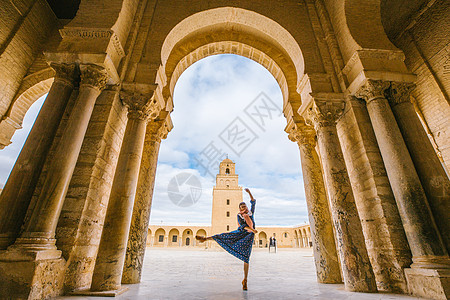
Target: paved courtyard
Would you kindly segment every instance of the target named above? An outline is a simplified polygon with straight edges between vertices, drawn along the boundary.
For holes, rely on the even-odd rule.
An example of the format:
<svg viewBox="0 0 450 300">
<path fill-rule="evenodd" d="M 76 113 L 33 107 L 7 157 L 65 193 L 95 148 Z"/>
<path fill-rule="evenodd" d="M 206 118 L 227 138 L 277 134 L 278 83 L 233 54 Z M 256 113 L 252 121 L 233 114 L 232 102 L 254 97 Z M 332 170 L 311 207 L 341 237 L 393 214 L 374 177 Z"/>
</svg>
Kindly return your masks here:
<svg viewBox="0 0 450 300">
<path fill-rule="evenodd" d="M 116 298 L 123 299 L 210 299 L 218 300 L 223 299 L 329 299 L 337 300 L 342 299 L 368 300 L 373 299 L 418 299 L 418 298 L 388 294 L 367 294 L 346 292 L 343 285 L 331 285 L 319 284 L 316 281 L 312 253 L 311 249 L 279 249 L 278 253 L 270 253 L 265 249 L 254 249 L 250 261 L 250 267 L 248 285 L 248 291 L 242 291 L 241 281 L 243 276 L 243 263 L 224 251 L 204 250 L 161 249 L 147 248 L 142 284 L 128 285 L 129 290 Z M 112 299 L 100 297 L 61 297 L 58 299 Z"/>
</svg>

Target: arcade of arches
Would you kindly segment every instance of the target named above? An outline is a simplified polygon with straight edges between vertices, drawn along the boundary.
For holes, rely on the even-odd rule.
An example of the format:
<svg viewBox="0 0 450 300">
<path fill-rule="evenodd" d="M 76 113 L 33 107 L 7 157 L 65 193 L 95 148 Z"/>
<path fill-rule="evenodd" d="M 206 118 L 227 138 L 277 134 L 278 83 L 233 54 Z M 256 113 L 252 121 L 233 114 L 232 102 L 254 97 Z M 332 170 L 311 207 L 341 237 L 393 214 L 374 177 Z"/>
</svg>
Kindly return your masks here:
<svg viewBox="0 0 450 300">
<path fill-rule="evenodd" d="M 211 221 L 211 225 L 199 224 L 184 224 L 150 225 L 148 229 L 147 246 L 152 247 L 182 247 L 184 246 L 202 248 L 220 248 L 215 241 L 207 241 L 203 243 L 196 242 L 195 235 L 208 236 L 234 230 L 239 226 L 236 216 L 239 205 L 243 200 L 243 192 L 242 187 L 238 185 L 239 180 L 239 176 L 235 171 L 235 164 L 231 159 L 225 158 L 219 165 L 219 174 L 216 175 L 216 184 L 213 189 Z M 312 246 L 310 225 L 305 224 L 287 227 L 289 226 L 257 226 L 258 231 L 255 235 L 253 247 L 265 248 L 269 247 L 270 237 L 275 237 L 277 248 L 308 248 Z"/>
<path fill-rule="evenodd" d="M 11 0 L 2 2 L 0 10 L 0 146 L 6 148 L 31 104 L 48 91 L 47 97 L 0 197 L 0 298 L 39 299 L 88 289 L 92 292 L 119 291 L 122 283 L 139 283 L 141 274 L 159 145 L 173 127 L 170 116 L 174 106 L 172 94 L 179 75 L 193 63 L 206 56 L 223 53 L 242 55 L 258 62 L 268 69 L 281 87 L 287 136 L 299 145 L 318 281 L 322 283 L 343 283 L 348 291 L 406 293 L 436 299 L 445 299 L 450 296 L 449 229 L 450 108 L 449 43 L 450 2 L 445 0 L 279 0 L 275 1 L 77 0 Z"/>
</svg>

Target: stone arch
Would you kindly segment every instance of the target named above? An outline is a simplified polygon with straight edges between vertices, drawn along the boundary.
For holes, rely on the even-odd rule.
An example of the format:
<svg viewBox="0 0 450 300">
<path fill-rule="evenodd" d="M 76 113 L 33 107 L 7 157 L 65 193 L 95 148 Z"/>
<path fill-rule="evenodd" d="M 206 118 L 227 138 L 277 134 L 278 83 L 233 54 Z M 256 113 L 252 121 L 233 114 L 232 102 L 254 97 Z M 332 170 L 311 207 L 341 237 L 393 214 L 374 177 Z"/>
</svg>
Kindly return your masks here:
<svg viewBox="0 0 450 300">
<path fill-rule="evenodd" d="M 222 7 L 199 12 L 186 18 L 173 27 L 166 37 L 161 48 L 161 64 L 156 77 L 157 88 L 155 95 L 168 101 L 167 107 L 172 108 L 173 90 L 177 80 L 183 71 L 196 61 L 204 57 L 221 53 L 230 53 L 240 55 L 256 61 L 268 69 L 278 82 L 283 94 L 283 108 L 290 102 L 301 103 L 300 96 L 297 92 L 297 87 L 305 72 L 323 72 L 321 62 L 317 63 L 317 56 L 309 55 L 306 61 L 298 43 L 288 31 L 275 21 L 267 17 L 253 11 L 232 7 Z"/>
<path fill-rule="evenodd" d="M 166 237 L 165 236 L 165 230 L 162 228 L 158 228 L 155 232 L 154 241 L 153 246 L 164 246 L 165 241 Z M 159 239 L 159 236 L 161 236 L 162 234 L 163 238 L 161 242 Z"/>
<path fill-rule="evenodd" d="M 0 150 L 11 143 L 11 139 L 17 129 L 21 129 L 24 117 L 33 103 L 43 96 L 49 91 L 54 79 L 55 71 L 49 67 L 45 69 L 29 75 L 24 78 L 18 91 L 10 104 L 9 108 L 3 116 L 0 122 L 0 130 L 1 134 L 0 139 Z"/>
<path fill-rule="evenodd" d="M 299 242 L 297 230 L 294 230 L 294 237 L 295 247 L 299 247 Z"/>
<path fill-rule="evenodd" d="M 271 19 L 262 15 L 252 11 L 234 7 L 222 7 L 211 9 L 194 14 L 178 23 L 170 32 L 167 36 L 162 47 L 161 56 L 163 66 L 167 63 L 170 54 L 173 50 L 178 42 L 194 32 L 202 30 L 207 30 L 213 27 L 225 26 L 229 28 L 244 27 L 259 31 L 259 34 L 264 35 L 275 41 L 279 41 L 281 47 L 294 61 L 299 78 L 303 75 L 305 68 L 303 55 L 298 44 L 288 31 Z"/>
<path fill-rule="evenodd" d="M 207 231 L 205 229 L 201 228 L 197 230 L 195 235 L 203 236 L 207 236 Z M 201 243 L 196 242 L 196 246 L 202 247 L 200 246 L 202 246 L 206 247 L 208 243 L 209 242 Z"/>
<path fill-rule="evenodd" d="M 178 229 L 174 228 L 173 228 L 169 231 L 168 238 L 169 238 L 168 243 L 169 246 L 178 246 L 179 244 L 179 238 L 180 238 Z M 173 239 L 175 235 L 177 237 L 175 242 L 174 243 Z"/>
<path fill-rule="evenodd" d="M 201 228 L 196 231 L 196 235 L 206 236 L 207 235 L 207 231 L 205 229 Z"/>
<path fill-rule="evenodd" d="M 220 54 L 236 54 L 251 59 L 265 67 L 273 76 L 278 83 L 282 92 L 284 103 L 288 101 L 289 96 L 288 83 L 283 71 L 277 63 L 269 56 L 262 51 L 249 45 L 236 41 L 221 41 L 202 45 L 185 56 L 179 61 L 174 70 L 170 79 L 170 83 L 169 87 L 170 95 L 173 95 L 174 89 L 177 81 L 183 72 L 192 64 L 208 56 Z"/>
<path fill-rule="evenodd" d="M 194 237 L 192 229 L 188 228 L 187 228 L 183 231 L 182 238 L 182 246 L 193 246 L 194 242 L 193 235 Z"/>
<path fill-rule="evenodd" d="M 267 243 L 267 234 L 263 231 L 261 231 L 258 236 L 258 246 L 261 247 L 266 247 Z"/>
<path fill-rule="evenodd" d="M 389 40 L 384 30 L 381 19 L 381 0 L 360 1 L 358 0 L 345 0 L 345 17 L 347 21 L 347 25 L 350 33 L 354 40 L 361 48 L 370 49 L 399 50 Z"/>
<path fill-rule="evenodd" d="M 335 1 L 327 3 L 327 9 L 339 43 L 339 46 L 345 62 L 349 60 L 357 50 L 366 49 L 398 50 L 389 40 L 383 28 L 381 21 L 381 0 L 360 1 L 358 0 L 346 0 L 344 1 Z"/>
</svg>

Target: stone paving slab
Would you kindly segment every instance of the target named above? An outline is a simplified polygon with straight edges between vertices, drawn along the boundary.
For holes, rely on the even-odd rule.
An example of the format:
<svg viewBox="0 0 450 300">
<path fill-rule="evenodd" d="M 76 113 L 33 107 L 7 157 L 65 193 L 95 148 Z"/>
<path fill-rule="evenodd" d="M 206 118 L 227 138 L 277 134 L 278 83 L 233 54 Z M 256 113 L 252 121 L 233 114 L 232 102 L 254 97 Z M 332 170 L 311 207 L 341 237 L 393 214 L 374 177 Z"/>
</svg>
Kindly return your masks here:
<svg viewBox="0 0 450 300">
<path fill-rule="evenodd" d="M 277 253 L 268 253 L 268 249 L 254 249 L 251 256 L 248 284 L 248 291 L 243 291 L 241 283 L 243 276 L 243 263 L 224 251 L 218 250 L 201 250 L 167 249 L 147 248 L 144 264 L 142 283 L 133 285 L 126 285 L 130 290 L 115 299 L 205 299 L 223 300 L 234 299 L 238 300 L 263 299 L 329 299 L 338 300 L 342 299 L 357 300 L 420 299 L 402 295 L 378 293 L 379 294 L 356 293 L 346 292 L 342 284 L 320 284 L 316 282 L 313 258 L 311 249 L 279 249 Z M 66 296 L 58 299 L 71 299 L 75 300 L 90 299 L 112 299 L 104 297 L 82 297 Z"/>
</svg>

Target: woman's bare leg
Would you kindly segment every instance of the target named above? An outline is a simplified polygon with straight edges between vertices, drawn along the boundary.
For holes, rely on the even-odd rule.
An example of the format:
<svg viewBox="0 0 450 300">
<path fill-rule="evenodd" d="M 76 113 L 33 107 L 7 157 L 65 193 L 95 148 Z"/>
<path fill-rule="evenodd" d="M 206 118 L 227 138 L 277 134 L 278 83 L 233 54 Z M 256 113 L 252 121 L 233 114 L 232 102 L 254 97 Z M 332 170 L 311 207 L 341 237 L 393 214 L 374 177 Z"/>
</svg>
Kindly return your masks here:
<svg viewBox="0 0 450 300">
<path fill-rule="evenodd" d="M 244 278 L 242 282 L 243 286 L 243 290 L 247 290 L 247 281 L 249 266 L 249 264 L 244 262 Z"/>
<path fill-rule="evenodd" d="M 244 262 L 244 279 L 247 280 L 249 268 L 249 264 Z"/>
<path fill-rule="evenodd" d="M 208 241 L 206 240 L 211 240 L 213 239 L 212 236 L 207 237 L 199 236 L 196 235 L 195 237 L 198 241 L 203 242 Z"/>
</svg>

